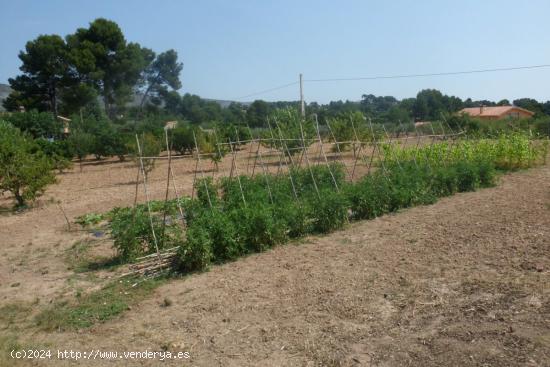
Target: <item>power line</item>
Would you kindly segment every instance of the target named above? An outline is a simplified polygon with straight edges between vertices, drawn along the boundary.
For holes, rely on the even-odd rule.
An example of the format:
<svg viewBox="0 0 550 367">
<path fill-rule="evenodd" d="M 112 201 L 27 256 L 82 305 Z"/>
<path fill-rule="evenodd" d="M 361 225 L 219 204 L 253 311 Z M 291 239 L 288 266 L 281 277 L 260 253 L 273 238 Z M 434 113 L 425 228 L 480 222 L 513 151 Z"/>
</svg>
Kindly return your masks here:
<svg viewBox="0 0 550 367">
<path fill-rule="evenodd" d="M 260 91 L 249 94 L 241 97 L 235 98 L 235 100 L 240 100 L 253 96 L 262 94 L 281 89 L 286 88 L 290 86 L 298 84 L 299 82 L 296 81 L 296 82 L 289 83 L 275 87 Z"/>
<path fill-rule="evenodd" d="M 550 64 L 543 64 L 541 65 L 522 66 L 514 67 L 497 68 L 489 69 L 483 69 L 462 71 L 444 72 L 435 73 L 415 74 L 394 75 L 384 76 L 357 77 L 341 78 L 317 79 L 305 79 L 304 82 L 323 82 L 346 81 L 366 80 L 389 79 L 409 78 L 422 77 L 435 76 L 456 75 L 467 74 L 484 73 L 491 72 L 508 71 L 528 69 L 546 68 L 550 66 Z"/>
<path fill-rule="evenodd" d="M 421 77 L 439 76 L 458 75 L 483 73 L 533 69 L 548 68 L 550 64 L 541 64 L 539 65 L 520 66 L 514 67 L 509 67 L 486 69 L 478 69 L 462 71 L 441 72 L 435 73 L 412 74 L 392 75 L 371 76 L 365 77 L 332 78 L 322 79 L 303 79 L 303 82 L 325 82 L 348 81 L 370 80 L 391 79 L 416 78 Z M 297 81 L 259 91 L 233 99 L 233 100 L 237 101 L 254 96 L 263 94 L 282 89 L 298 84 L 300 83 Z"/>
</svg>

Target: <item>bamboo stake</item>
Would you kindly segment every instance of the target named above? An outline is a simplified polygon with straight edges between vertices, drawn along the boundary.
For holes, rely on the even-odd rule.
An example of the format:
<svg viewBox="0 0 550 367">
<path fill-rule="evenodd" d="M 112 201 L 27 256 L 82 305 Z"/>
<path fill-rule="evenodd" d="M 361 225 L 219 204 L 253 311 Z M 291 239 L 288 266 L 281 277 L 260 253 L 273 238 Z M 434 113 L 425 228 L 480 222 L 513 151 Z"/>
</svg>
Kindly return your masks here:
<svg viewBox="0 0 550 367">
<path fill-rule="evenodd" d="M 383 129 L 386 137 L 388 140 L 389 147 L 389 151 L 391 152 L 393 151 L 392 146 L 392 141 L 391 137 L 388 133 L 386 129 L 384 124 L 382 124 Z M 401 171 L 403 170 L 403 169 L 399 161 L 399 157 L 397 156 L 396 160 L 397 164 Z M 386 158 L 386 152 L 384 152 L 384 161 Z"/>
<path fill-rule="evenodd" d="M 297 192 L 294 180 L 292 175 L 292 171 L 294 167 L 292 157 L 289 151 L 288 152 L 288 147 L 284 141 L 280 140 L 281 147 L 283 152 L 281 153 L 285 156 L 285 149 L 286 149 L 291 166 L 289 168 L 287 164 L 288 168 L 288 173 L 291 184 L 292 189 L 295 199 L 299 199 L 298 198 Z M 276 119 L 274 119 L 275 124 L 278 130 L 279 136 L 280 138 L 282 135 L 281 130 Z M 285 165 L 286 163 L 287 165 L 286 158 L 285 157 Z"/>
<path fill-rule="evenodd" d="M 177 187 L 176 182 L 176 178 L 172 168 L 170 171 L 172 178 L 172 182 L 174 190 L 176 196 L 176 200 L 181 219 L 183 227 L 187 226 L 186 225 L 183 210 L 182 205 L 181 207 L 180 196 Z"/>
<path fill-rule="evenodd" d="M 161 256 L 160 255 L 157 238 L 155 233 L 153 221 L 152 216 L 152 211 L 151 209 L 149 195 L 147 187 L 147 178 L 144 167 L 142 156 L 142 151 L 138 136 L 137 134 L 135 135 L 137 144 L 140 164 L 141 169 L 144 180 L 143 182 L 144 188 L 144 192 L 146 197 L 146 201 L 148 210 L 149 218 L 150 225 L 157 255 Z"/>
<path fill-rule="evenodd" d="M 316 114 L 314 114 L 316 125 L 317 134 L 320 146 L 320 151 L 322 154 L 324 158 L 327 168 L 328 169 L 331 176 L 336 189 L 338 192 L 340 191 L 336 180 L 329 163 L 326 155 L 323 149 L 323 143 L 321 138 L 318 119 Z"/>
<path fill-rule="evenodd" d="M 309 160 L 304 141 L 304 133 L 302 124 L 302 120 L 300 118 L 299 123 L 300 127 L 300 131 L 302 138 L 302 142 L 303 154 L 305 158 L 306 164 L 312 178 L 312 181 L 314 185 L 315 190 L 319 199 L 321 199 L 319 190 L 312 170 L 309 163 Z"/>
<path fill-rule="evenodd" d="M 270 132 L 271 140 L 273 142 L 270 144 L 276 147 L 278 147 L 275 145 L 275 140 L 273 132 L 269 118 L 267 119 L 268 127 Z M 279 175 L 282 170 L 282 164 L 281 151 L 280 151 L 276 148 L 274 149 L 277 150 L 279 154 L 278 153 L 279 164 L 277 172 L 277 176 L 279 176 Z"/>
<path fill-rule="evenodd" d="M 445 161 L 445 164 L 448 164 L 450 154 L 454 146 L 454 139 L 451 139 L 450 145 L 448 142 L 447 145 L 447 150 L 444 161 Z M 443 122 L 447 125 L 451 134 L 455 134 L 453 130 L 447 122 L 445 116 L 442 115 Z"/>
<path fill-rule="evenodd" d="M 160 248 L 164 247 L 165 241 L 166 216 L 167 212 L 167 205 L 168 201 L 170 184 L 171 172 L 171 150 L 169 145 L 167 129 L 164 129 L 165 135 L 166 148 L 168 152 L 169 159 L 168 159 L 167 182 L 166 187 L 163 214 L 161 244 Z"/>
<path fill-rule="evenodd" d="M 336 147 L 336 148 L 339 158 L 343 165 L 346 171 L 347 175 L 351 178 L 348 167 L 347 166 L 345 163 L 345 161 L 342 153 L 340 148 L 340 144 L 338 143 L 334 133 L 330 126 L 329 120 L 327 118 L 326 120 L 326 124 L 329 131 Z"/>
<path fill-rule="evenodd" d="M 407 144 L 409 136 L 408 135 L 408 131 L 406 134 L 406 138 L 404 142 L 404 149 L 407 149 Z M 404 128 L 400 120 L 398 120 L 398 121 L 400 128 L 404 130 Z M 416 167 L 417 165 L 415 160 L 415 162 L 414 161 Z"/>
<path fill-rule="evenodd" d="M 417 161 L 417 154 L 418 152 L 421 139 L 421 136 L 418 131 L 416 124 L 414 124 L 414 127 L 415 133 L 417 137 L 417 141 L 414 152 L 413 159 L 416 165 L 418 166 Z M 429 162 L 428 163 L 428 167 L 430 167 Z"/>
<path fill-rule="evenodd" d="M 277 119 L 274 119 L 274 122 L 277 128 L 279 137 L 279 140 L 284 147 L 284 148 L 286 151 L 290 162 L 292 167 L 295 167 L 295 165 L 291 154 L 287 144 L 286 143 L 287 140 L 283 139 L 282 131 L 279 124 L 278 123 Z"/>
<path fill-rule="evenodd" d="M 248 130 L 251 138 L 250 142 L 246 142 L 250 144 L 249 149 L 249 151 L 247 157 L 247 166 L 246 170 L 247 176 L 249 173 L 250 158 L 252 154 L 253 142 L 254 141 L 252 131 L 248 125 L 247 123 Z"/>
<path fill-rule="evenodd" d="M 273 204 L 274 202 L 271 190 L 267 173 L 264 165 L 261 151 L 258 148 L 258 156 L 260 161 L 260 165 L 262 169 L 263 174 L 270 199 L 271 203 Z"/>
<path fill-rule="evenodd" d="M 259 151 L 260 149 L 261 139 L 258 138 L 257 141 L 257 147 L 254 159 L 254 163 L 252 169 L 252 175 L 250 176 L 254 177 L 255 172 L 255 168 L 257 163 Z M 247 122 L 247 127 L 250 132 L 251 133 L 252 133 L 250 127 Z"/>
<path fill-rule="evenodd" d="M 385 165 L 385 154 L 383 159 L 381 159 L 381 152 L 380 145 L 382 144 L 378 144 L 375 140 L 375 148 L 377 149 L 378 155 L 378 159 L 381 163 L 383 175 L 388 181 L 389 179 L 387 175 L 387 171 Z M 374 134 L 374 130 L 371 119 L 369 118 L 368 120 L 371 132 L 374 138 L 375 139 L 376 139 L 376 135 Z"/>
<path fill-rule="evenodd" d="M 242 199 L 245 207 L 247 207 L 247 202 L 246 202 L 244 193 L 242 185 L 240 176 L 238 172 L 237 173 L 237 169 L 236 162 L 235 165 L 235 172 L 237 179 Z M 237 144 L 239 144 L 239 137 L 237 129 L 235 128 L 236 135 L 237 139 Z M 233 151 L 234 149 L 232 145 L 230 145 L 232 151 L 234 155 L 234 157 L 236 157 L 236 151 Z M 234 163 L 235 161 L 235 159 L 233 161 Z"/>
<path fill-rule="evenodd" d="M 353 119 L 350 115 L 350 119 L 355 139 L 359 144 L 359 148 L 358 149 L 357 154 L 355 154 L 355 147 L 354 150 L 355 159 L 354 163 L 351 178 L 352 182 L 355 175 L 355 172 L 358 160 L 359 160 L 361 151 L 362 151 L 362 144 L 358 136 L 353 120 Z M 373 135 L 374 137 L 374 132 Z"/>
<path fill-rule="evenodd" d="M 191 199 L 193 199 L 194 198 L 196 182 L 197 175 L 199 162 L 199 156 L 197 153 L 197 159 L 195 164 L 193 181 L 192 188 L 192 192 Z"/>
<path fill-rule="evenodd" d="M 208 201 L 210 208 L 212 208 L 212 202 L 211 200 L 208 186 L 205 180 L 205 177 L 204 172 L 202 168 L 202 164 L 200 164 L 200 153 L 195 133 L 193 130 L 193 136 L 196 149 L 197 153 L 197 165 L 200 165 L 201 171 L 201 179 L 202 177 L 204 183 Z M 196 177 L 196 172 L 195 175 Z"/>
<path fill-rule="evenodd" d="M 138 190 L 139 186 L 140 168 L 139 164 L 138 166 L 137 164 L 137 171 L 136 182 L 135 189 L 134 204 L 133 203 L 134 210 L 137 205 Z"/>
</svg>

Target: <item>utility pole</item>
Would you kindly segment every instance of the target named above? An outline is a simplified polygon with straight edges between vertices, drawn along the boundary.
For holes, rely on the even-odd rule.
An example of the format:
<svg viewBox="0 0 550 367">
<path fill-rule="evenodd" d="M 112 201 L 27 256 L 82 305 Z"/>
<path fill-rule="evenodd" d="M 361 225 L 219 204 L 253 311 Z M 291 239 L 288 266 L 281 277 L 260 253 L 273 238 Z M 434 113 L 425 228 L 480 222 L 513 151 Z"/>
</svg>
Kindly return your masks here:
<svg viewBox="0 0 550 367">
<path fill-rule="evenodd" d="M 299 75 L 300 92 L 301 110 L 301 114 L 302 118 L 305 118 L 305 107 L 303 91 L 303 78 L 301 72 Z"/>
</svg>

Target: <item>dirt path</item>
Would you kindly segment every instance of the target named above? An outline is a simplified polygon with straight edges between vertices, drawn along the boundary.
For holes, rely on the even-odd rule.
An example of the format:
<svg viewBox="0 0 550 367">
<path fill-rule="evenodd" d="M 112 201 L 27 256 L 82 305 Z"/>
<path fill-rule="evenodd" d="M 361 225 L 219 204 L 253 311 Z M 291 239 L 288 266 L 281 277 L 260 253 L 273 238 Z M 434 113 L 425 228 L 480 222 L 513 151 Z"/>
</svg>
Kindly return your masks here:
<svg viewBox="0 0 550 367">
<path fill-rule="evenodd" d="M 209 366 L 550 366 L 550 170 L 549 166 L 504 176 L 498 187 L 444 199 L 431 206 L 414 208 L 397 214 L 354 224 L 347 229 L 322 238 L 309 238 L 304 244 L 284 246 L 169 283 L 156 291 L 155 296 L 133 308 L 118 319 L 79 333 L 43 333 L 26 336 L 52 347 L 79 350 L 95 349 L 127 351 L 157 350 L 189 351 L 192 359 L 185 365 Z M 80 365 L 102 366 L 121 365 L 159 365 L 160 361 L 81 361 Z M 160 305 L 166 297 L 173 303 L 167 307 Z M 56 361 L 53 365 L 72 365 Z"/>
</svg>

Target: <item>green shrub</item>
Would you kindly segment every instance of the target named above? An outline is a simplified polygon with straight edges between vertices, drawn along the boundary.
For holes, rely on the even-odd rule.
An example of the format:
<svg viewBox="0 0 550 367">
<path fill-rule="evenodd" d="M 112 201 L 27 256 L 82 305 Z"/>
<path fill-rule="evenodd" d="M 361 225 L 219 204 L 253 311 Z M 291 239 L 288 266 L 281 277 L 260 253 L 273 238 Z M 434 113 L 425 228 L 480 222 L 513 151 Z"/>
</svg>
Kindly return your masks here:
<svg viewBox="0 0 550 367">
<path fill-rule="evenodd" d="M 36 110 L 29 110 L 31 111 L 14 113 L 3 116 L 6 120 L 21 131 L 30 135 L 34 138 L 58 138 L 62 136 L 63 129 L 63 125 L 61 122 L 54 118 L 53 114 L 48 112 L 39 112 Z"/>
<path fill-rule="evenodd" d="M 200 225 L 192 225 L 187 228 L 186 241 L 180 247 L 178 251 L 178 267 L 183 272 L 188 272 L 204 270 L 209 267 L 213 258 L 212 247 L 212 241 L 209 235 L 208 230 Z"/>
<path fill-rule="evenodd" d="M 356 219 L 371 219 L 382 215 L 389 212 L 389 182 L 380 174 L 374 174 L 365 177 L 356 183 L 348 186 L 347 187 L 345 192 L 349 202 L 353 217 Z"/>
<path fill-rule="evenodd" d="M 458 162 L 455 166 L 456 171 L 458 179 L 458 191 L 461 192 L 475 191 L 480 185 L 479 173 L 475 164 L 467 162 Z"/>
<path fill-rule="evenodd" d="M 8 123 L 0 120 L 0 193 L 4 191 L 9 191 L 14 195 L 18 206 L 24 206 L 28 200 L 33 200 L 42 194 L 46 187 L 56 181 L 55 176 L 52 171 L 53 167 L 52 161 L 37 147 L 32 139 L 15 128 Z"/>
<path fill-rule="evenodd" d="M 234 223 L 230 220 L 229 216 L 222 212 L 215 209 L 216 210 L 206 211 L 205 214 L 197 223 L 207 230 L 211 244 L 213 259 L 217 262 L 221 262 L 234 259 L 245 253 L 244 243 L 240 242 L 238 237 Z"/>
<path fill-rule="evenodd" d="M 288 238 L 297 238 L 302 237 L 312 232 L 311 208 L 308 202 L 304 201 L 294 201 L 288 200 L 284 202 L 279 202 L 275 209 L 274 215 L 284 221 L 286 227 L 288 231 Z"/>
<path fill-rule="evenodd" d="M 218 200 L 217 188 L 213 181 L 212 177 L 207 177 L 203 178 L 196 179 L 195 185 L 195 189 L 197 193 L 197 197 L 199 201 L 204 207 L 208 207 L 213 206 L 217 204 Z"/>
<path fill-rule="evenodd" d="M 490 187 L 495 186 L 496 182 L 496 170 L 494 166 L 489 162 L 485 160 L 477 162 L 478 175 L 479 179 L 479 183 L 481 187 Z"/>
<path fill-rule="evenodd" d="M 287 231 L 284 220 L 275 216 L 273 210 L 267 205 L 257 204 L 253 206 L 242 207 L 231 212 L 232 219 L 236 226 L 236 230 L 240 237 L 240 241 L 242 241 L 249 252 L 260 252 L 272 247 L 277 244 L 283 243 L 287 240 L 286 231 Z"/>
<path fill-rule="evenodd" d="M 418 166 L 412 162 L 402 162 L 398 167 L 390 167 L 389 181 L 391 187 L 389 191 L 389 211 L 393 211 L 411 206 L 429 204 L 435 202 L 436 198 L 431 190 L 429 183 L 430 171 L 426 165 Z"/>
<path fill-rule="evenodd" d="M 36 153 L 39 149 L 41 151 L 49 158 L 53 165 L 53 167 L 61 172 L 65 169 L 70 168 L 72 163 L 71 160 L 73 156 L 71 148 L 66 140 L 60 140 L 51 142 L 43 138 L 35 140 L 36 150 L 32 153 Z"/>
<path fill-rule="evenodd" d="M 120 259 L 124 261 L 131 261 L 138 257 L 153 253 L 156 251 L 154 239 L 148 212 L 142 207 L 136 208 L 124 208 L 114 211 L 113 217 L 110 224 L 111 228 L 111 234 L 114 240 L 114 246 L 118 253 Z M 168 245 L 167 241 L 162 241 L 162 227 L 160 218 L 152 216 L 153 225 L 159 249 L 163 243 Z"/>
<path fill-rule="evenodd" d="M 451 166 L 443 166 L 432 169 L 432 178 L 431 185 L 433 193 L 438 197 L 443 197 L 452 195 L 458 191 L 458 175 L 455 167 Z"/>
<path fill-rule="evenodd" d="M 342 228 L 348 220 L 348 202 L 344 194 L 326 189 L 319 193 L 321 198 L 317 203 L 312 213 L 314 221 L 314 231 L 321 233 L 327 233 Z"/>
</svg>

